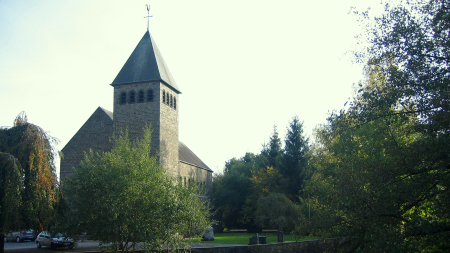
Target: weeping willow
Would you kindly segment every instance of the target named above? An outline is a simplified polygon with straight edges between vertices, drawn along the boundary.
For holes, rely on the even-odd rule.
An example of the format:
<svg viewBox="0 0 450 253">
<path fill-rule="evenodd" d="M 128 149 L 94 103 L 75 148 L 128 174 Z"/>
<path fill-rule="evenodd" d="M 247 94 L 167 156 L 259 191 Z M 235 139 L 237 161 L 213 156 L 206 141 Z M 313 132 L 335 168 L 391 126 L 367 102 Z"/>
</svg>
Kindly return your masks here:
<svg viewBox="0 0 450 253">
<path fill-rule="evenodd" d="M 56 169 L 54 165 L 55 152 L 53 145 L 57 143 L 56 139 L 50 136 L 40 127 L 27 122 L 27 118 L 25 113 L 21 113 L 14 121 L 13 127 L 0 127 L 0 235 L 11 230 L 32 229 L 39 231 L 48 228 L 54 221 L 58 191 L 56 173 Z"/>
</svg>

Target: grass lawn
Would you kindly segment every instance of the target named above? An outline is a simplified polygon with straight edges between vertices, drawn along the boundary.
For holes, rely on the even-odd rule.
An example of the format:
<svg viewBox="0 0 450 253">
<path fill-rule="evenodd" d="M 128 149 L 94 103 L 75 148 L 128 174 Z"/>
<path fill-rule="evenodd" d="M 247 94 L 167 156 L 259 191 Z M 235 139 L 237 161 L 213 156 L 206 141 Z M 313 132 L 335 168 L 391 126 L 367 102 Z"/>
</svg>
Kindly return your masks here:
<svg viewBox="0 0 450 253">
<path fill-rule="evenodd" d="M 214 236 L 214 241 L 202 241 L 202 243 L 211 243 L 232 244 L 248 244 L 249 242 L 249 237 L 251 237 L 256 234 L 242 233 L 215 233 Z M 284 236 L 285 242 L 305 241 L 308 240 L 314 240 L 318 238 L 308 236 L 306 237 L 297 237 L 294 235 L 286 235 Z M 267 243 L 276 243 L 277 241 L 277 235 L 274 233 L 266 234 L 262 234 L 262 233 L 258 235 L 261 236 L 266 236 L 266 239 Z"/>
</svg>

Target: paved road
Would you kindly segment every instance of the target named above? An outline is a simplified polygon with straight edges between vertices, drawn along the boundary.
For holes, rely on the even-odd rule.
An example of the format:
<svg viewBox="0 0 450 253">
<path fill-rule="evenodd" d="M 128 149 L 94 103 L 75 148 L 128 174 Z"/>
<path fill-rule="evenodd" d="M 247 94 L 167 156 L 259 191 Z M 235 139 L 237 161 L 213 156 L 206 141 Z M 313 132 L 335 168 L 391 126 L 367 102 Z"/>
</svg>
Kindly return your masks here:
<svg viewBox="0 0 450 253">
<path fill-rule="evenodd" d="M 43 247 L 40 249 L 36 248 L 35 242 L 23 242 L 19 243 L 13 242 L 5 242 L 5 252 L 8 253 L 23 253 L 21 252 L 30 253 L 53 253 L 57 252 L 74 253 L 79 253 L 83 252 L 85 253 L 90 251 L 93 252 L 100 252 L 98 246 L 99 246 L 98 242 L 90 241 L 83 242 L 77 242 L 78 246 L 73 249 L 61 248 L 56 250 L 52 250 L 48 247 Z M 217 243 L 193 243 L 191 247 L 217 247 L 244 246 L 242 245 L 217 244 Z"/>
<path fill-rule="evenodd" d="M 36 252 L 40 253 L 55 252 L 63 252 L 72 253 L 90 251 L 96 251 L 98 248 L 98 242 L 88 241 L 84 242 L 78 242 L 78 246 L 77 247 L 73 249 L 61 248 L 56 250 L 52 250 L 48 247 L 43 247 L 40 249 L 36 248 L 36 246 L 35 242 L 23 242 L 19 243 L 13 242 L 5 242 L 5 247 L 4 248 L 6 253 L 27 252 Z"/>
</svg>

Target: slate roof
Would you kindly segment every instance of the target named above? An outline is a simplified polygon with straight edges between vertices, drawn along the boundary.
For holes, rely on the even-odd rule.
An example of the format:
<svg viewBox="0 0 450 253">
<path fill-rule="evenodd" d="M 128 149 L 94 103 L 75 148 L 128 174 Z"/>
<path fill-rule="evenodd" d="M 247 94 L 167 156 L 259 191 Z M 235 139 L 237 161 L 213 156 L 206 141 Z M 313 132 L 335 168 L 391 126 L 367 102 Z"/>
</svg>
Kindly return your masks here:
<svg viewBox="0 0 450 253">
<path fill-rule="evenodd" d="M 179 143 L 179 160 L 186 163 L 205 169 L 208 171 L 213 172 L 210 168 L 197 157 L 184 143 L 180 142 Z"/>
<path fill-rule="evenodd" d="M 173 89 L 179 94 L 181 93 L 164 60 L 156 45 L 156 44 L 148 30 L 142 38 L 124 65 L 114 80 L 111 85 L 124 84 L 129 83 L 149 81 L 161 81 Z"/>
</svg>

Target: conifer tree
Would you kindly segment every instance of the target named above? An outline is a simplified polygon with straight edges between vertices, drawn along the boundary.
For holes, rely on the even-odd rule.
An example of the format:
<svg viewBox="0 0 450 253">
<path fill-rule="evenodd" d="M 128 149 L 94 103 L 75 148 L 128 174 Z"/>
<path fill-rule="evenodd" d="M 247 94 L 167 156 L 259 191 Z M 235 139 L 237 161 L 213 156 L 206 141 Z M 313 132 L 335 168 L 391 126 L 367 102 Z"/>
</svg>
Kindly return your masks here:
<svg viewBox="0 0 450 253">
<path fill-rule="evenodd" d="M 270 139 L 268 147 L 269 162 L 269 166 L 273 167 L 278 169 L 281 165 L 283 152 L 281 140 L 278 135 L 278 133 L 276 125 L 274 125 L 273 129 L 273 133 Z"/>
<path fill-rule="evenodd" d="M 285 177 L 289 180 L 289 183 L 287 191 L 287 195 L 293 200 L 297 200 L 300 190 L 302 189 L 306 179 L 306 169 L 308 165 L 308 157 L 309 145 L 308 143 L 309 139 L 304 136 L 303 129 L 303 121 L 302 123 L 296 115 L 289 124 L 289 126 L 287 129 L 287 135 L 285 141 L 285 146 L 284 151 L 282 172 Z"/>
</svg>

